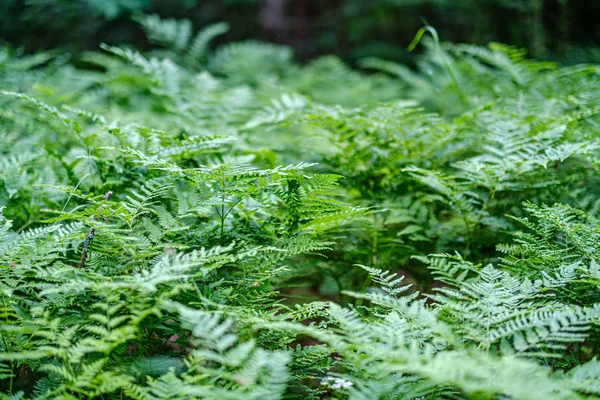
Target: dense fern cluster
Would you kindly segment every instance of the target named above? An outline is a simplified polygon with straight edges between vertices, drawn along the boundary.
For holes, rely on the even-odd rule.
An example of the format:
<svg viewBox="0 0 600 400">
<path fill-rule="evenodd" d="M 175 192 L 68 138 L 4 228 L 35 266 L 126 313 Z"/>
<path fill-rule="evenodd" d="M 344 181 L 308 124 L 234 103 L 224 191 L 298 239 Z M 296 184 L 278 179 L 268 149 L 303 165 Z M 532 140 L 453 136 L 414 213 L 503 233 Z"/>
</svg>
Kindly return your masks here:
<svg viewBox="0 0 600 400">
<path fill-rule="evenodd" d="M 360 73 L 330 55 L 300 67 L 288 48 L 257 42 L 230 43 L 211 50 L 210 41 L 227 30 L 226 24 L 212 25 L 194 35 L 190 22 L 140 15 L 137 19 L 158 49 L 146 54 L 124 47 L 103 46 L 103 50 L 72 57 L 51 53 L 22 56 L 5 47 L 0 54 L 0 239 L 0 379 L 4 398 L 175 399 L 429 399 L 452 398 L 573 399 L 600 397 L 599 328 L 600 319 L 599 120 L 600 66 L 592 65 L 565 67 L 528 60 L 522 51 L 498 44 L 482 47 L 428 41 L 417 71 L 380 59 L 362 59 Z"/>
</svg>

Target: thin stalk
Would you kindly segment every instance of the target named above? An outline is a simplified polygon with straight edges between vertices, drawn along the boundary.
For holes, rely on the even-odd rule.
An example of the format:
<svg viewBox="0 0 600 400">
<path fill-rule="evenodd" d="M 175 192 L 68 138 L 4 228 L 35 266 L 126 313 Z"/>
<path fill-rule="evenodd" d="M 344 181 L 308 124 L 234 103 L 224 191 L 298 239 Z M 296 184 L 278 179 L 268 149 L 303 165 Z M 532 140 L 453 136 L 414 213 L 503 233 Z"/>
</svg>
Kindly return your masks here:
<svg viewBox="0 0 600 400">
<path fill-rule="evenodd" d="M 82 251 L 79 267 L 84 269 L 86 260 L 88 256 L 88 250 L 95 235 L 95 231 L 94 227 L 91 227 L 88 232 L 84 241 Z M 102 198 L 103 201 L 108 201 L 112 195 L 112 191 L 108 191 Z M 94 217 L 95 222 L 99 219 L 98 214 L 97 213 Z M 98 208 L 99 213 L 103 208 L 102 203 Z"/>
<path fill-rule="evenodd" d="M 444 68 L 447 72 L 456 88 L 462 100 L 467 104 L 469 104 L 468 98 L 463 91 L 453 70 L 450 64 L 445 56 L 440 44 L 439 37 L 436 30 L 432 26 L 426 25 L 418 30 L 413 40 L 409 45 L 407 49 L 410 53 L 416 47 L 425 33 L 428 32 L 432 35 L 436 46 L 436 50 L 442 64 Z"/>
<path fill-rule="evenodd" d="M 378 254 L 378 236 L 379 230 L 377 224 L 377 214 L 373 214 L 374 224 L 374 233 L 372 239 L 370 253 L 370 267 L 376 268 L 378 261 L 377 252 Z M 372 281 L 372 277 L 369 273 L 361 288 L 360 293 L 365 293 Z M 355 306 L 361 306 L 363 302 L 363 298 L 358 298 L 355 302 Z"/>
<path fill-rule="evenodd" d="M 225 202 L 224 196 L 224 194 L 222 198 L 221 211 L 219 215 L 220 217 L 220 243 L 222 247 L 224 243 L 224 232 L 225 212 L 225 207 L 224 200 Z"/>
</svg>

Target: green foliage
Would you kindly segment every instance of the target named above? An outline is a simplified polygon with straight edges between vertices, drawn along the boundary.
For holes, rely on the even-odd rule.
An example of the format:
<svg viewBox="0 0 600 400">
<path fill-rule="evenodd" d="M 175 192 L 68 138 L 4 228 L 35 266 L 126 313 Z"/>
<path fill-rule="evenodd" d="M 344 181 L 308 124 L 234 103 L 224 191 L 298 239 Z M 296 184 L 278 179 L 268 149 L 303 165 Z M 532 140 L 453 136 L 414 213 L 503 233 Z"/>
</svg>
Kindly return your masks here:
<svg viewBox="0 0 600 400">
<path fill-rule="evenodd" d="M 153 15 L 143 15 L 139 16 L 138 20 L 147 33 L 149 42 L 162 46 L 174 52 L 167 55 L 173 58 L 179 57 L 186 66 L 192 69 L 198 69 L 198 64 L 206 58 L 207 54 L 207 48 L 211 40 L 216 37 L 227 32 L 229 28 L 228 23 L 220 23 L 211 25 L 198 32 L 192 39 L 192 23 L 188 20 L 161 20 L 159 16 L 155 14 Z"/>
<path fill-rule="evenodd" d="M 444 398 L 581 399 L 599 396 L 600 230 L 598 191 L 599 66 L 564 67 L 528 60 L 519 49 L 493 44 L 487 47 L 430 42 L 416 72 L 388 61 L 369 59 L 361 65 L 381 71 L 373 75 L 350 68 L 329 56 L 303 66 L 295 63 L 289 48 L 256 42 L 231 43 L 211 50 L 210 40 L 225 30 L 225 25 L 212 25 L 194 35 L 190 22 L 139 15 L 137 19 L 161 50 L 143 53 L 130 48 L 102 45 L 103 52 L 88 52 L 73 65 L 53 52 L 20 57 L 7 48 L 1 52 L 0 147 L 0 388 L 5 398 L 116 399 L 440 399 Z"/>
</svg>

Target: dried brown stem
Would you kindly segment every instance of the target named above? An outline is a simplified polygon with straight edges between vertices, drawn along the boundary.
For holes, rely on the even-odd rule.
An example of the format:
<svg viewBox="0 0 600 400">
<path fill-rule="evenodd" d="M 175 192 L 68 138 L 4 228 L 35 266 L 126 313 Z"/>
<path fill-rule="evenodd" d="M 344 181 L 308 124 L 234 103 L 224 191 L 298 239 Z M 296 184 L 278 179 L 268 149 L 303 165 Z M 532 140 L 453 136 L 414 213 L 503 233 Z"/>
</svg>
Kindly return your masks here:
<svg viewBox="0 0 600 400">
<path fill-rule="evenodd" d="M 93 227 L 91 227 L 88 232 L 83 243 L 81 258 L 79 267 L 84 269 L 86 260 L 88 256 L 88 250 L 94 237 L 95 231 Z M 113 192 L 109 191 L 103 196 L 102 200 L 105 201 L 109 200 Z M 94 220 L 97 221 L 101 210 L 103 209 L 102 203 L 98 208 L 98 213 L 94 216 Z"/>
</svg>

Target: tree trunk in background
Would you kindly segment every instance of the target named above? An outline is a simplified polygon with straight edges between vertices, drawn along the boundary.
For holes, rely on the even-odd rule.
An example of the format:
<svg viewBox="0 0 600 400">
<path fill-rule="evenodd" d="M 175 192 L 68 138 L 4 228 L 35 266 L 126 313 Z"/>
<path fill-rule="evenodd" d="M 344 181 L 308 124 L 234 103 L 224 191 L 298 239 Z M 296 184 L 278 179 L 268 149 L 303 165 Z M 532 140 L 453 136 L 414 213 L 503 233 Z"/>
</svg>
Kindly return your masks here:
<svg viewBox="0 0 600 400">
<path fill-rule="evenodd" d="M 289 22 L 286 16 L 285 11 L 287 0 L 262 0 L 261 7 L 259 13 L 259 19 L 270 41 L 279 41 L 276 39 L 281 39 L 287 35 L 289 26 Z"/>
<path fill-rule="evenodd" d="M 276 43 L 290 45 L 295 48 L 297 57 L 301 59 L 307 58 L 310 54 L 310 29 L 309 8 L 311 5 L 309 1 L 302 1 L 290 2 L 287 0 L 262 0 L 259 13 L 259 20 L 265 32 L 267 40 Z M 288 7 L 291 5 L 295 7 Z M 290 11 L 292 15 L 288 14 Z"/>
<path fill-rule="evenodd" d="M 544 0 L 530 0 L 530 10 L 525 19 L 528 38 L 526 39 L 529 44 L 528 49 L 531 55 L 535 57 L 542 57 L 547 53 L 546 42 L 546 30 L 544 24 L 543 14 L 544 8 Z"/>
<path fill-rule="evenodd" d="M 567 49 L 570 36 L 570 26 L 571 20 L 570 9 L 566 1 L 559 1 L 558 14 L 558 36 L 560 40 L 558 42 L 557 47 L 555 50 L 562 53 L 564 53 L 569 50 Z"/>
</svg>

